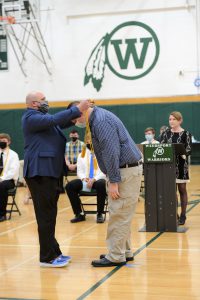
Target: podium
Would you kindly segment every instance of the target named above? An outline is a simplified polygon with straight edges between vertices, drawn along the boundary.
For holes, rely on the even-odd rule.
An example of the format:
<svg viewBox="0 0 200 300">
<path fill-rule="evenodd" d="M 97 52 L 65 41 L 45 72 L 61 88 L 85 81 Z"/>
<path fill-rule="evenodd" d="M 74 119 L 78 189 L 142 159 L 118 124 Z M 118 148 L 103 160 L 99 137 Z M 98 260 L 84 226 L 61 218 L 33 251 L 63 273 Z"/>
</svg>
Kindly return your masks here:
<svg viewBox="0 0 200 300">
<path fill-rule="evenodd" d="M 186 154 L 185 149 L 183 144 L 147 144 L 143 145 L 144 161 L 144 170 L 145 192 L 145 219 L 146 225 L 143 231 L 152 232 L 185 232 L 185 228 L 178 227 L 177 216 L 176 182 L 176 155 L 181 155 Z"/>
</svg>

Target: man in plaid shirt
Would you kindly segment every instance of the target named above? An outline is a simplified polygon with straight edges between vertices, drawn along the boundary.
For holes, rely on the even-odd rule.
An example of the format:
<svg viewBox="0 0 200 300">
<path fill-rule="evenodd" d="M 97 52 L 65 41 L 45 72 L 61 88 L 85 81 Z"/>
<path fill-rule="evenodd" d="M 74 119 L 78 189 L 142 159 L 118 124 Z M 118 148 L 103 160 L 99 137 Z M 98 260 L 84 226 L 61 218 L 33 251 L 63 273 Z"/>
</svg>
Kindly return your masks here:
<svg viewBox="0 0 200 300">
<path fill-rule="evenodd" d="M 79 153 L 81 153 L 84 143 L 83 142 L 79 140 L 79 136 L 78 131 L 74 130 L 72 130 L 69 135 L 71 141 L 66 143 L 65 156 L 66 165 L 67 165 L 69 170 L 73 172 L 75 172 L 77 168 L 77 160 Z"/>
</svg>

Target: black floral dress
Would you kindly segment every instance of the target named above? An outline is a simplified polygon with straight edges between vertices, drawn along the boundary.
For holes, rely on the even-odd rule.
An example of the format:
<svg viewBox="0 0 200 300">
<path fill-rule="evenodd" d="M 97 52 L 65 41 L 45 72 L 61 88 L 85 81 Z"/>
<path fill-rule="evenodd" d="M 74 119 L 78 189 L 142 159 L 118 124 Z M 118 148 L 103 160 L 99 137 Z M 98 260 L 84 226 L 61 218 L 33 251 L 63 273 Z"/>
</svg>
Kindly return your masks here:
<svg viewBox="0 0 200 300">
<path fill-rule="evenodd" d="M 182 143 L 184 146 L 186 150 L 186 157 L 182 157 L 181 155 L 177 155 L 176 158 L 176 181 L 177 183 L 181 183 L 188 182 L 189 180 L 188 162 L 188 158 L 191 153 L 191 149 L 192 141 L 191 135 L 188 131 L 184 130 L 180 132 L 173 132 L 169 129 L 168 129 L 164 132 L 163 132 L 160 138 L 160 143 Z"/>
</svg>

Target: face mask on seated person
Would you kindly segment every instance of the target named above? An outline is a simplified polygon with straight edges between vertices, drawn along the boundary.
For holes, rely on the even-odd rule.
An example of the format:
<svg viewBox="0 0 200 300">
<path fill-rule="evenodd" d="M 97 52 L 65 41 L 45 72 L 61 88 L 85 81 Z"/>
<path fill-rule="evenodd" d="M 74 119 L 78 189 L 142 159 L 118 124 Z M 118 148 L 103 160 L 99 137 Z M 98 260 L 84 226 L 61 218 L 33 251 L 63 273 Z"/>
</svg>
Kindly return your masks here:
<svg viewBox="0 0 200 300">
<path fill-rule="evenodd" d="M 0 141 L 0 147 L 1 149 L 5 149 L 7 147 L 7 143 L 3 141 Z"/>
<path fill-rule="evenodd" d="M 76 142 L 78 138 L 77 137 L 73 137 L 71 138 L 72 142 Z"/>
<path fill-rule="evenodd" d="M 152 142 L 154 137 L 153 136 L 152 134 L 146 134 L 145 136 L 146 140 L 150 143 Z"/>
</svg>

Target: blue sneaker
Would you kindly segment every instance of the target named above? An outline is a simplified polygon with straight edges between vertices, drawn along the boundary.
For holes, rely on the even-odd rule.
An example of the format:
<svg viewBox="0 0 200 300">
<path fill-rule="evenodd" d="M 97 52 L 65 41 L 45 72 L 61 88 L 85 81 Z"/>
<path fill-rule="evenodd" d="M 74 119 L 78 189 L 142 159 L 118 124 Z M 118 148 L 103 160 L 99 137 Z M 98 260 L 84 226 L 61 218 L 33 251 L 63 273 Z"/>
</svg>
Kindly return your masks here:
<svg viewBox="0 0 200 300">
<path fill-rule="evenodd" d="M 59 256 L 62 260 L 68 260 L 66 261 L 71 262 L 72 258 L 71 256 L 66 256 L 62 254 Z"/>
<path fill-rule="evenodd" d="M 66 259 L 62 259 L 59 257 L 55 259 L 50 262 L 46 263 L 48 262 L 40 262 L 40 267 L 46 267 L 55 268 L 64 267 L 68 265 L 69 261 L 65 260 Z"/>
</svg>

